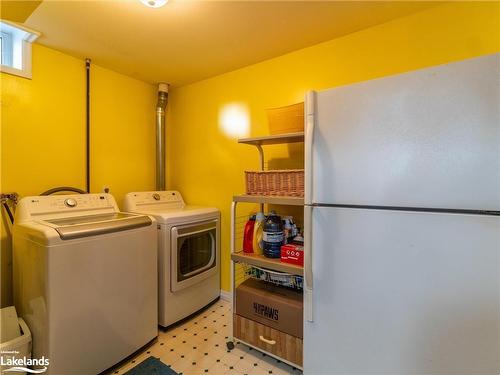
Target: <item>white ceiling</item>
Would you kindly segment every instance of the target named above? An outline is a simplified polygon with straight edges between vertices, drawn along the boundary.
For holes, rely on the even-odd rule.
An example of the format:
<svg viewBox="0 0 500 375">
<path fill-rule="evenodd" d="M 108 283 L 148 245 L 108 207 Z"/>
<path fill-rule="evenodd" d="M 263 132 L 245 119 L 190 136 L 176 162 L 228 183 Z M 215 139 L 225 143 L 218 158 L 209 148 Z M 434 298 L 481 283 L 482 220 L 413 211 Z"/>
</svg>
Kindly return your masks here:
<svg viewBox="0 0 500 375">
<path fill-rule="evenodd" d="M 177 86 L 200 80 L 271 58 L 422 10 L 437 3 L 409 2 L 267 1 L 200 1 L 170 0 L 166 6 L 156 9 L 146 7 L 137 0 L 107 1 L 46 1 L 41 3 L 26 21 L 26 25 L 43 33 L 39 43 L 81 58 L 90 57 L 94 63 L 149 82 L 165 81 Z"/>
</svg>

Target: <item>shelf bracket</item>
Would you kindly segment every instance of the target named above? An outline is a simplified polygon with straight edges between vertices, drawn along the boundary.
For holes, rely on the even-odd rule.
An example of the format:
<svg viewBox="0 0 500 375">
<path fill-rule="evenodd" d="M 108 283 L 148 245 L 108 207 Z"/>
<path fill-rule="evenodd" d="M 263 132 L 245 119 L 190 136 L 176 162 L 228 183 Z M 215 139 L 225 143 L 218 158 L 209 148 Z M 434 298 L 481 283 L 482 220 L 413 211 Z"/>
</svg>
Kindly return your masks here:
<svg viewBox="0 0 500 375">
<path fill-rule="evenodd" d="M 264 171 L 264 153 L 263 149 L 261 145 L 256 145 L 254 146 L 258 149 L 259 153 L 260 170 L 263 171 Z"/>
<path fill-rule="evenodd" d="M 258 144 L 254 146 L 258 149 L 259 153 L 260 170 L 263 171 L 264 171 L 264 165 L 265 161 L 263 148 L 262 145 Z M 260 204 L 260 211 L 263 212 L 264 212 L 264 204 Z"/>
</svg>

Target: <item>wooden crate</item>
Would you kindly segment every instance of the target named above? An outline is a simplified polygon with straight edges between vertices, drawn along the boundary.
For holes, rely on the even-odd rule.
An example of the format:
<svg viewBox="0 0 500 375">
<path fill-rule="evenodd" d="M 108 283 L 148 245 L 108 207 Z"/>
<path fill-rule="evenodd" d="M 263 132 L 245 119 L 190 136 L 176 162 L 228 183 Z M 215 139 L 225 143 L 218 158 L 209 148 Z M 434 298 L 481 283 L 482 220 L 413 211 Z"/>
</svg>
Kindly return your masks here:
<svg viewBox="0 0 500 375">
<path fill-rule="evenodd" d="M 254 321 L 235 314 L 233 315 L 234 323 L 234 337 L 286 360 L 301 367 L 303 363 L 303 340 Z"/>
</svg>

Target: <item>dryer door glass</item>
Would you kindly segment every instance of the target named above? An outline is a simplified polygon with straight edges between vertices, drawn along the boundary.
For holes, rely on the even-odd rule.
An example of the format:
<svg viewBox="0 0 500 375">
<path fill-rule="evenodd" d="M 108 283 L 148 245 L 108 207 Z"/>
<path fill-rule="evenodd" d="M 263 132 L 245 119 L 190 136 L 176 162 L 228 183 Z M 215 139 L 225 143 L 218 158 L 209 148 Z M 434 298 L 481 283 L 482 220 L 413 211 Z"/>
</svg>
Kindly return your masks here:
<svg viewBox="0 0 500 375">
<path fill-rule="evenodd" d="M 178 281 L 181 281 L 202 271 L 213 265 L 215 246 L 215 229 L 212 230 L 183 237 L 179 239 L 177 244 L 178 248 Z"/>
<path fill-rule="evenodd" d="M 218 247 L 217 230 L 217 221 L 212 221 L 193 225 L 172 228 L 172 248 L 175 252 L 172 256 L 172 291 L 178 290 L 200 281 L 217 271 L 217 251 Z"/>
</svg>

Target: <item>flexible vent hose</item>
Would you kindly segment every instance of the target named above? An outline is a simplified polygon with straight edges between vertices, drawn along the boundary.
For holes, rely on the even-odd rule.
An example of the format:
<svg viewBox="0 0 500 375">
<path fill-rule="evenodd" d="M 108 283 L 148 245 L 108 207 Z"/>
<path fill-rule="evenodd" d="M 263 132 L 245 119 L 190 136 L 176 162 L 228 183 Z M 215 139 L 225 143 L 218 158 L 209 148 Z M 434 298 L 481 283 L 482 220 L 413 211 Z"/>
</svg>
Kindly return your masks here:
<svg viewBox="0 0 500 375">
<path fill-rule="evenodd" d="M 168 100 L 168 84 L 164 83 L 160 83 L 158 89 L 158 99 L 156 107 L 156 190 L 160 191 L 165 190 L 165 116 L 165 112 Z"/>
</svg>

